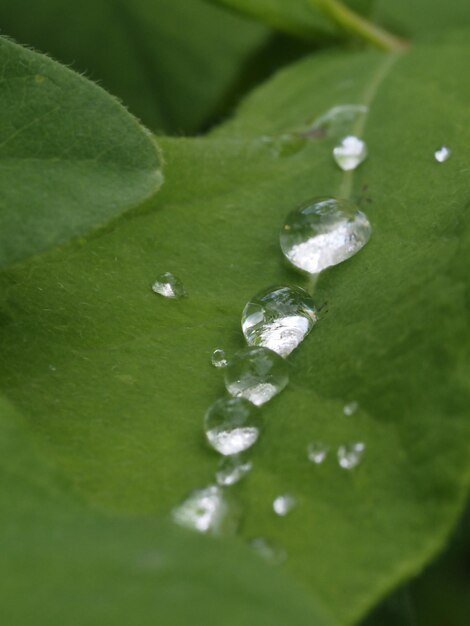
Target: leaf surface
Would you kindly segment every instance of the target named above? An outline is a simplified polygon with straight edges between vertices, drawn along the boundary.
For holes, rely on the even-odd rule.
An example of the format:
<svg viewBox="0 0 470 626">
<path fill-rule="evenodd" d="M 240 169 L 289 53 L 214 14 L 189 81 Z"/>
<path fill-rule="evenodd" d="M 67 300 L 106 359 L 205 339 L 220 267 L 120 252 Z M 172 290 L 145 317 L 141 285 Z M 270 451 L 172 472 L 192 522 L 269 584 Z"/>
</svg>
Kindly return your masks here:
<svg viewBox="0 0 470 626">
<path fill-rule="evenodd" d="M 250 97 L 233 120 L 208 139 L 162 139 L 167 161 L 167 183 L 146 211 L 128 217 L 81 249 L 72 245 L 2 277 L 2 386 L 26 415 L 41 444 L 89 500 L 109 510 L 142 514 L 166 514 L 187 491 L 212 481 L 218 457 L 204 446 L 201 419 L 208 405 L 223 393 L 221 374 L 210 366 L 211 351 L 219 345 L 231 353 L 244 345 L 239 328 L 241 310 L 250 296 L 273 283 L 302 284 L 304 279 L 283 264 L 276 239 L 285 214 L 311 196 L 350 195 L 367 213 L 374 229 L 371 241 L 356 257 L 322 275 L 315 296 L 319 305 L 327 303 L 328 313 L 289 359 L 291 385 L 264 408 L 265 432 L 253 455 L 254 471 L 232 491 L 245 511 L 241 537 L 263 536 L 287 549 L 286 571 L 299 585 L 316 593 L 344 625 L 356 621 L 390 588 L 415 572 L 442 546 L 462 507 L 469 483 L 468 261 L 470 256 L 467 170 L 470 120 L 467 105 L 470 87 L 465 79 L 468 42 L 456 35 L 432 47 L 422 45 L 397 58 L 369 51 L 351 56 L 335 51 L 312 56 L 284 71 Z M 282 148 L 282 135 L 295 133 L 332 106 L 361 102 L 371 107 L 364 126 L 350 128 L 367 140 L 370 156 L 356 173 L 343 175 L 330 157 L 335 137 L 313 138 L 286 152 Z M 150 286 L 158 273 L 172 270 L 186 285 L 189 298 L 171 302 L 152 293 Z M 367 449 L 362 464 L 351 473 L 341 469 L 334 458 L 337 447 L 349 441 L 364 441 Z M 323 440 L 332 447 L 328 460 L 318 468 L 308 463 L 305 448 L 310 440 Z M 273 515 L 272 499 L 283 492 L 295 495 L 299 505 L 284 519 Z M 442 142 L 453 148 L 451 160 L 437 164 L 432 153 Z M 361 408 L 354 415 L 345 417 L 342 406 L 355 399 Z"/>
<path fill-rule="evenodd" d="M 155 141 L 119 103 L 97 86 L 44 56 L 25 49 L 2 37 L 0 43 L 1 92 L 0 107 L 0 268 L 55 246 L 105 223 L 149 196 L 158 189 L 162 180 L 160 156 Z"/>
<path fill-rule="evenodd" d="M 3 32 L 52 55 L 62 62 L 102 83 L 105 88 L 123 100 L 128 108 L 155 132 L 193 133 L 209 122 L 234 90 L 237 96 L 245 66 L 253 67 L 257 53 L 268 41 L 270 33 L 267 28 L 200 0 L 82 0 L 78 3 L 73 0 L 19 0 L 13 5 L 4 4 L 0 9 L 0 18 Z"/>
<path fill-rule="evenodd" d="M 181 531 L 165 523 L 127 518 L 111 518 L 88 509 L 73 497 L 68 487 L 42 459 L 26 434 L 16 413 L 6 400 L 0 399 L 0 483 L 0 544 L 2 556 L 0 567 L 2 616 L 5 623 L 38 626 L 53 624 L 98 626 L 111 623 L 122 626 L 134 623 L 144 626 L 160 623 L 170 626 L 217 626 L 222 614 L 225 625 L 265 623 L 282 626 L 291 619 L 297 624 L 308 626 L 330 626 L 334 623 L 284 576 L 253 555 L 241 553 L 233 542 L 222 543 Z"/>
</svg>

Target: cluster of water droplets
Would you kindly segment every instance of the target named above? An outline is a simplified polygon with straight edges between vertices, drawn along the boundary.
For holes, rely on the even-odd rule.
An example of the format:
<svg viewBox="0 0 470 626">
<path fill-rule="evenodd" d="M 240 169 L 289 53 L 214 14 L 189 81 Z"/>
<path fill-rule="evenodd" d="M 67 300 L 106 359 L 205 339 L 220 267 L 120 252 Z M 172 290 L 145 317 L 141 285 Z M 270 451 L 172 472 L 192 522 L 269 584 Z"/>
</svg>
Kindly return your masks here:
<svg viewBox="0 0 470 626">
<path fill-rule="evenodd" d="M 261 407 L 285 389 L 289 382 L 289 373 L 286 359 L 305 339 L 319 320 L 319 312 L 310 292 L 296 285 L 280 285 L 261 290 L 246 303 L 241 315 L 241 327 L 247 346 L 229 359 L 222 348 L 215 348 L 210 358 L 213 366 L 223 370 L 227 395 L 218 399 L 207 409 L 203 422 L 206 441 L 221 456 L 214 477 L 214 484 L 195 490 L 173 510 L 173 519 L 178 524 L 203 533 L 223 534 L 233 532 L 238 523 L 239 511 L 227 490 L 247 476 L 253 468 L 251 450 L 262 434 Z M 287 261 L 298 270 L 311 276 L 316 276 L 331 266 L 344 262 L 362 249 L 371 237 L 371 225 L 366 215 L 351 201 L 334 197 L 320 197 L 305 203 L 288 214 L 281 228 L 279 245 Z M 334 107 L 302 132 L 283 136 L 283 142 L 290 145 L 296 138 L 301 140 L 331 136 L 340 141 L 333 149 L 333 157 L 341 170 L 350 171 L 359 166 L 367 157 L 367 146 L 363 140 L 347 132 L 353 123 L 357 125 L 369 110 L 363 105 L 350 104 Z M 361 440 L 340 444 L 336 451 L 336 461 L 340 468 L 351 471 L 362 461 L 366 446 Z M 165 273 L 158 277 L 152 288 L 158 294 L 171 298 L 186 296 L 184 286 L 173 274 Z M 286 559 L 285 551 L 259 536 L 249 542 L 252 548 L 270 563 L 278 563 Z M 320 466 L 328 458 L 332 445 L 319 440 L 310 442 L 307 447 L 307 458 L 310 463 Z M 287 516 L 299 504 L 294 494 L 284 493 L 275 497 L 271 504 L 274 514 L 281 517 Z M 450 149 L 443 146 L 434 152 L 436 161 L 443 162 L 450 157 Z M 344 416 L 352 416 L 358 409 L 357 401 L 351 401 L 343 406 Z M 271 138 L 262 138 L 268 144 Z"/>
</svg>

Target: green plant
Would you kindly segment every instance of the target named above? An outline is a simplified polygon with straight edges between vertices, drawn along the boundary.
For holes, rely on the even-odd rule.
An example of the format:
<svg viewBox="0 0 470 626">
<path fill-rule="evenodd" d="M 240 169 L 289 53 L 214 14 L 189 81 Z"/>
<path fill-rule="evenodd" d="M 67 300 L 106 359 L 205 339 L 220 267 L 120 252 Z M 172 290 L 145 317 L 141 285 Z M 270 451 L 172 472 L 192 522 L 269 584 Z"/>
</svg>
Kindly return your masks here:
<svg viewBox="0 0 470 626">
<path fill-rule="evenodd" d="M 366 2 L 252 0 L 104 1 L 80 4 L 42 0 L 28 14 L 26 1 L 0 8 L 4 30 L 20 42 L 36 46 L 100 80 L 158 135 L 156 139 L 105 90 L 54 61 L 3 37 L 0 43 L 1 86 L 0 113 L 0 341 L 2 481 L 0 527 L 2 602 L 8 624 L 163 624 L 167 626 L 253 624 L 356 624 L 391 590 L 410 581 L 446 544 L 467 500 L 469 483 L 468 262 L 470 252 L 466 158 L 469 153 L 468 10 L 466 0 Z M 285 214 L 311 196 L 348 196 L 366 210 L 374 228 L 371 242 L 358 256 L 320 276 L 314 298 L 329 311 L 289 360 L 291 384 L 264 410 L 266 429 L 253 457 L 255 470 L 232 491 L 242 507 L 243 525 L 235 539 L 203 537 L 172 526 L 168 512 L 188 491 L 212 482 L 218 457 L 205 448 L 200 427 L 205 409 L 223 392 L 219 375 L 210 367 L 210 353 L 221 344 L 230 354 L 244 345 L 238 324 L 244 303 L 262 288 L 275 283 L 302 284 L 303 278 L 282 264 L 276 237 Z M 371 157 L 355 172 L 341 173 L 330 158 L 336 137 L 304 136 L 312 121 L 337 104 L 365 104 L 370 112 L 350 130 L 366 139 Z M 359 437 L 368 445 L 362 466 L 347 474 L 330 461 L 315 469 L 306 461 L 305 446 L 313 438 L 336 446 Z M 158 299 L 149 288 L 158 273 L 170 270 L 183 279 L 189 298 L 176 301 Z M 262 562 L 245 544 L 252 536 L 266 537 L 285 548 L 288 559 L 278 569 Z M 286 519 L 277 519 L 270 508 L 274 496 L 294 492 L 299 504 Z M 454 152 L 448 163 L 437 165 L 432 152 L 443 143 Z M 344 416 L 343 405 L 355 399 L 360 405 L 354 416 Z M 385 623 L 387 607 L 368 618 L 375 624 Z M 227 5 L 260 21 L 256 22 L 217 5 Z M 463 623 L 456 609 L 451 626 Z M 236 99 L 251 89 L 233 113 Z"/>
</svg>

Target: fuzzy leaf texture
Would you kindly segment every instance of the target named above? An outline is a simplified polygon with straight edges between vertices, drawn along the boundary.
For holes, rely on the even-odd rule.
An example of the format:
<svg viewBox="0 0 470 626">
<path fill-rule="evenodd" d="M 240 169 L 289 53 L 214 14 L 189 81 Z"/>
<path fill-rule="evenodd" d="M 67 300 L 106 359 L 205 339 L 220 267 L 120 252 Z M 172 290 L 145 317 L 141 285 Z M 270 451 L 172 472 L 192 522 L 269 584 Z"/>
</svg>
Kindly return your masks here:
<svg viewBox="0 0 470 626">
<path fill-rule="evenodd" d="M 114 218 L 124 211 L 138 204 L 157 190 L 162 180 L 160 153 L 153 138 L 116 100 L 97 86 L 46 57 L 21 47 L 4 38 L 0 38 L 0 268 L 84 234 Z"/>
</svg>

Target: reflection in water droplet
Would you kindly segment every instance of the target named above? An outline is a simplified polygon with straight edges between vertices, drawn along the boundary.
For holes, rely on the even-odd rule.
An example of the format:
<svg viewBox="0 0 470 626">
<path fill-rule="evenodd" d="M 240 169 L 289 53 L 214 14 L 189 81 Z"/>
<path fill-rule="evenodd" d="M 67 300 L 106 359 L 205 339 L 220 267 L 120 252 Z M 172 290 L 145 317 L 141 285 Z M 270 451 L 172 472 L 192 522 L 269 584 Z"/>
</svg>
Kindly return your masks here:
<svg viewBox="0 0 470 626">
<path fill-rule="evenodd" d="M 212 485 L 205 488 L 195 490 L 179 505 L 172 512 L 172 520 L 179 525 L 202 533 L 217 534 L 230 534 L 234 532 L 238 524 L 238 512 L 235 506 L 227 497 L 222 488 L 216 485 Z"/>
<path fill-rule="evenodd" d="M 236 454 L 251 447 L 259 437 L 261 426 L 261 419 L 256 408 L 243 398 L 220 398 L 207 410 L 204 420 L 204 429 L 208 441 L 213 448 L 223 455 L 231 455 Z"/>
<path fill-rule="evenodd" d="M 344 469 L 350 470 L 356 467 L 361 461 L 363 455 L 365 451 L 365 444 L 362 442 L 354 442 L 339 447 L 337 455 L 339 465 Z"/>
<path fill-rule="evenodd" d="M 219 368 L 223 368 L 227 366 L 228 362 L 226 355 L 224 350 L 220 348 L 216 348 L 213 352 L 211 358 L 211 362 L 214 367 Z"/>
<path fill-rule="evenodd" d="M 236 454 L 234 455 L 224 457 L 220 460 L 216 474 L 217 483 L 222 486 L 229 486 L 238 482 L 251 471 L 253 464 L 246 454 Z"/>
<path fill-rule="evenodd" d="M 357 209 L 355 205 L 348 201 L 331 198 L 319 198 L 312 201 L 291 212 L 281 230 L 280 239 L 281 249 L 288 260 L 296 267 L 311 274 L 317 274 L 327 268 L 344 261 L 359 251 L 369 240 L 371 233 L 371 226 L 365 214 Z"/>
<path fill-rule="evenodd" d="M 445 162 L 451 155 L 451 151 L 448 147 L 444 146 L 441 146 L 440 148 L 436 150 L 434 154 L 435 160 L 439 162 L 440 163 Z"/>
<path fill-rule="evenodd" d="M 304 290 L 298 287 L 275 287 L 259 293 L 248 302 L 242 313 L 242 329 L 248 344 L 266 347 L 284 357 L 291 353 L 301 342 L 310 331 L 318 318 L 316 308 L 310 295 Z"/>
<path fill-rule="evenodd" d="M 245 398 L 257 406 L 264 404 L 285 388 L 289 380 L 288 371 L 286 363 L 278 354 L 267 348 L 260 346 L 253 346 L 238 352 L 231 360 L 225 372 L 225 384 L 228 391 L 232 396 Z"/>
<path fill-rule="evenodd" d="M 285 516 L 296 506 L 297 502 L 295 497 L 289 494 L 284 494 L 275 498 L 273 502 L 273 509 L 276 514 L 280 516 Z"/>
<path fill-rule="evenodd" d="M 180 298 L 186 295 L 186 291 L 183 284 L 180 279 L 179 279 L 170 272 L 165 272 L 157 277 L 156 281 L 152 286 L 152 290 L 156 293 L 168 298 Z"/>
<path fill-rule="evenodd" d="M 250 539 L 249 545 L 258 555 L 271 565 L 278 565 L 284 562 L 287 557 L 286 551 L 281 547 L 275 545 L 261 537 Z"/>
<path fill-rule="evenodd" d="M 345 404 L 343 408 L 343 412 L 346 416 L 350 416 L 354 414 L 357 410 L 359 406 L 358 402 L 356 401 L 352 401 L 352 402 Z"/>
<path fill-rule="evenodd" d="M 333 149 L 333 155 L 336 162 L 343 171 L 348 171 L 356 169 L 367 157 L 367 148 L 365 142 L 354 136 L 347 136 L 342 139 L 339 145 Z"/>
<path fill-rule="evenodd" d="M 330 109 L 325 113 L 316 119 L 310 128 L 304 134 L 304 136 L 332 136 L 339 137 L 351 132 L 353 124 L 357 122 L 360 118 L 368 113 L 368 106 L 357 104 L 336 105 Z"/>
<path fill-rule="evenodd" d="M 320 464 L 324 462 L 328 454 L 329 450 L 329 446 L 319 441 L 309 443 L 307 450 L 308 460 L 316 464 Z"/>
</svg>

